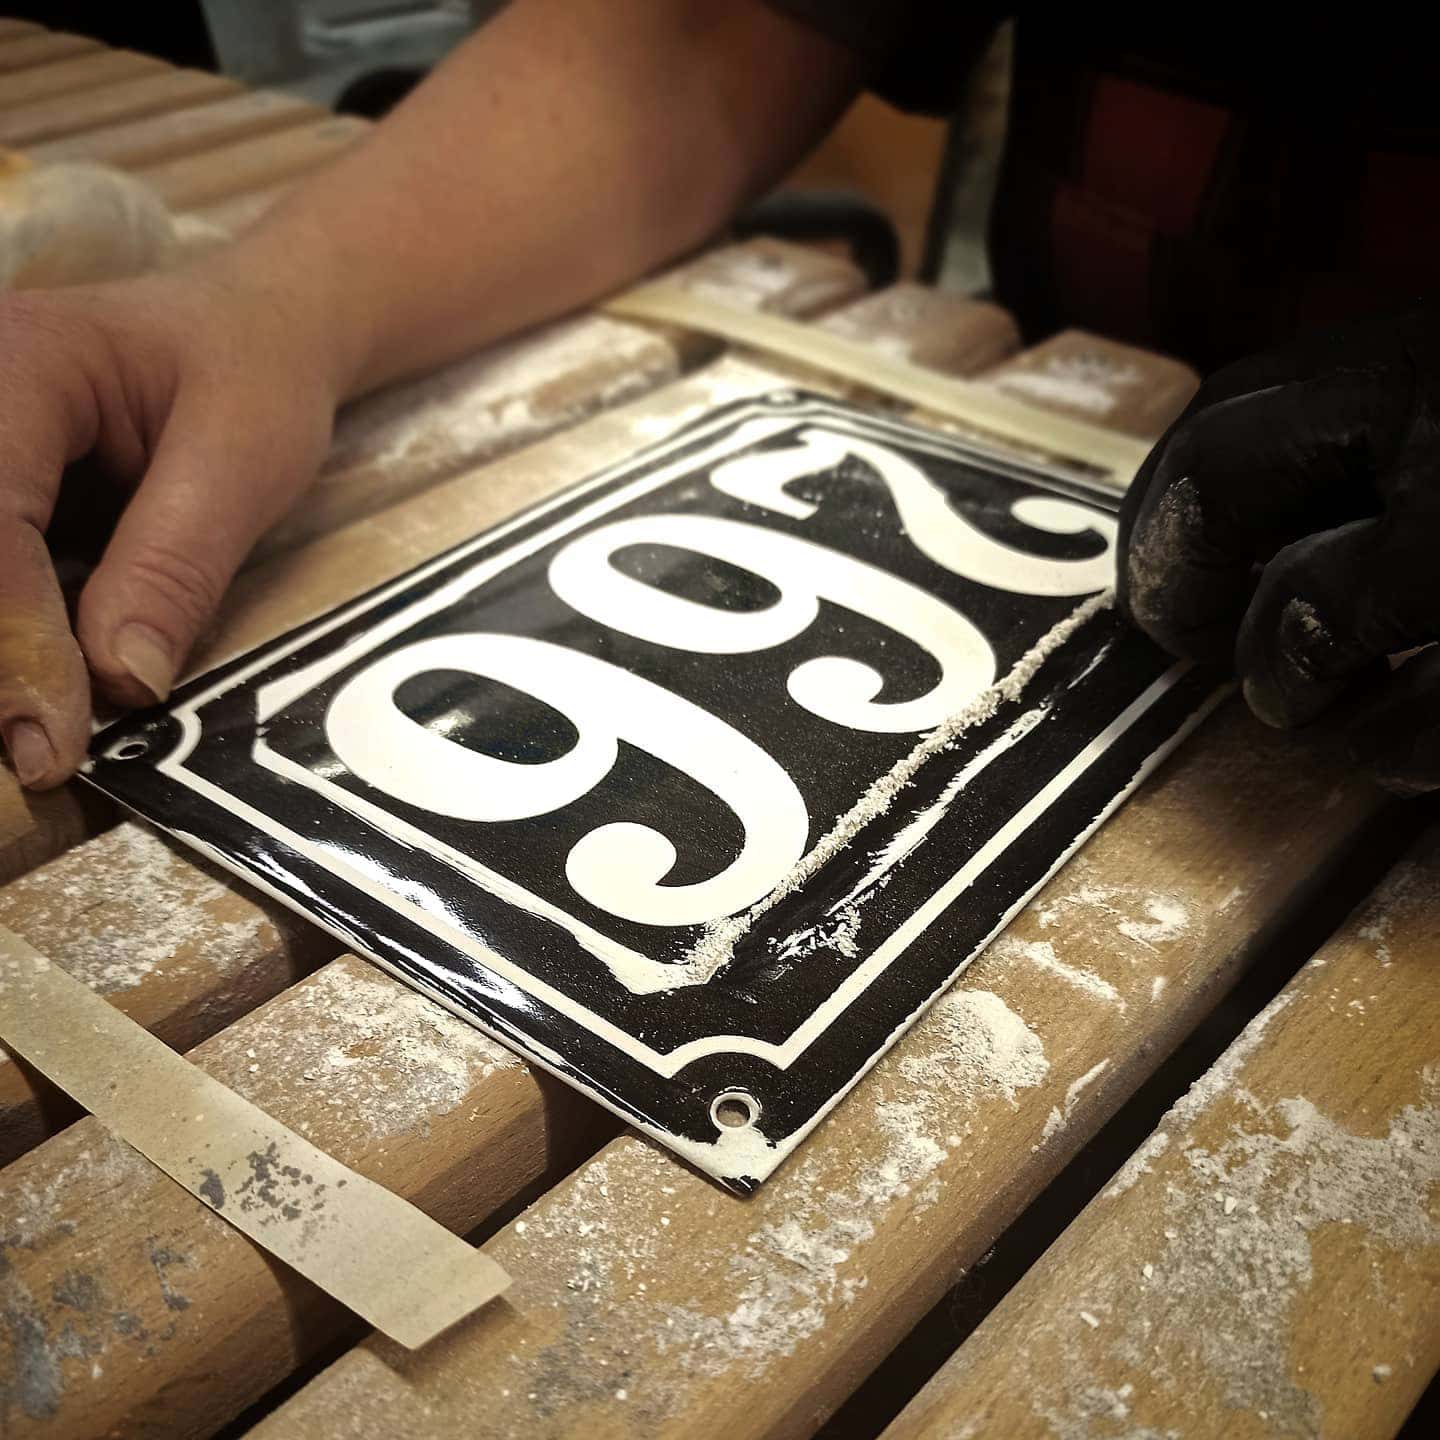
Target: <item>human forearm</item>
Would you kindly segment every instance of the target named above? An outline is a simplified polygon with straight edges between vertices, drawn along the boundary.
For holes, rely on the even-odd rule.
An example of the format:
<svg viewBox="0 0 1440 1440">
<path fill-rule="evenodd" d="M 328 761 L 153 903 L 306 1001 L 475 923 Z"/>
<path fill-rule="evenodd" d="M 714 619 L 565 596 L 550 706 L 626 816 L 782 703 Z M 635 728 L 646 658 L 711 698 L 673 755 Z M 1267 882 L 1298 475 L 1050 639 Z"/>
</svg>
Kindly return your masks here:
<svg viewBox="0 0 1440 1440">
<path fill-rule="evenodd" d="M 843 51 L 758 4 L 693 0 L 520 0 L 472 39 L 362 144 L 301 188 L 219 262 L 234 273 L 266 274 L 305 290 L 336 355 L 336 390 L 344 397 L 437 363 L 588 301 L 694 245 L 722 224 L 743 200 L 771 181 L 822 131 L 853 90 L 852 64 Z"/>
</svg>

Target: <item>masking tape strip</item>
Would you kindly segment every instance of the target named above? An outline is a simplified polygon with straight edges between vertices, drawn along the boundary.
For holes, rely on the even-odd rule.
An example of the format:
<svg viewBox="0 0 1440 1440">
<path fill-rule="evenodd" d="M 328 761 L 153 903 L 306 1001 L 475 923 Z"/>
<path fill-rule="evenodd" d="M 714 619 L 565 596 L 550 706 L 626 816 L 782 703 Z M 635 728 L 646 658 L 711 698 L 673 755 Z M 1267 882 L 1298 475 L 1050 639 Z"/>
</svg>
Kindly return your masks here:
<svg viewBox="0 0 1440 1440">
<path fill-rule="evenodd" d="M 762 312 L 741 310 L 665 281 L 636 287 L 609 300 L 603 308 L 611 314 L 628 319 L 662 323 L 700 331 L 820 370 L 846 381 L 892 397 L 1005 440 L 1076 460 L 1106 472 L 1117 488 L 1127 488 L 1151 447 L 1139 439 L 1031 406 L 980 383 L 955 378 L 880 353 L 863 343 L 804 323 Z"/>
<path fill-rule="evenodd" d="M 0 925 L 0 1040 L 54 1081 L 100 1121 L 241 1232 L 401 1345 L 419 1347 L 505 1290 L 510 1278 L 497 1263 L 391 1192 L 348 1169 L 193 1064 Z"/>
</svg>

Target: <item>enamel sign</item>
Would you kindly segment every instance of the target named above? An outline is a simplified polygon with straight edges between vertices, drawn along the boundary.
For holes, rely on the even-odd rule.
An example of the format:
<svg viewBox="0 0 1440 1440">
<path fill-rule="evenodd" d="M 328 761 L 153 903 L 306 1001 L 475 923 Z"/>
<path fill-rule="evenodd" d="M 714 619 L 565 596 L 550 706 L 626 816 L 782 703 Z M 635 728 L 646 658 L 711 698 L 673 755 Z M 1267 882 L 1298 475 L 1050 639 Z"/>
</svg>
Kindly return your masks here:
<svg viewBox="0 0 1440 1440">
<path fill-rule="evenodd" d="M 128 718 L 97 736 L 88 778 L 131 808 L 220 861 L 738 1190 L 761 1182 L 1209 705 L 1216 678 L 1171 661 L 1109 608 L 1118 502 L 1109 493 L 825 400 L 786 392 L 720 409 L 658 446 L 183 688 L 166 707 Z"/>
</svg>

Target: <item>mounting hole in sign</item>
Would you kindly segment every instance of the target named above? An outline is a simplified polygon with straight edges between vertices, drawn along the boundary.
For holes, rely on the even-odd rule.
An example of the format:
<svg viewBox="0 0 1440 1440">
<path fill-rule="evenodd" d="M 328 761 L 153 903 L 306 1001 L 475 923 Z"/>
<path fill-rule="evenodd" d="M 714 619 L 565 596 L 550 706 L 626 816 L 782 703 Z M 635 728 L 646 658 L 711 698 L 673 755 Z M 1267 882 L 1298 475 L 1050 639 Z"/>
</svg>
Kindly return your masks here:
<svg viewBox="0 0 1440 1440">
<path fill-rule="evenodd" d="M 711 1107 L 711 1117 L 720 1129 L 742 1129 L 753 1125 L 758 1118 L 760 1111 L 759 1103 L 749 1094 L 739 1091 L 729 1091 L 717 1096 Z"/>
<path fill-rule="evenodd" d="M 148 753 L 150 745 L 148 740 L 138 737 L 125 740 L 118 743 L 107 752 L 108 758 L 121 761 L 126 761 L 140 758 Z"/>
</svg>

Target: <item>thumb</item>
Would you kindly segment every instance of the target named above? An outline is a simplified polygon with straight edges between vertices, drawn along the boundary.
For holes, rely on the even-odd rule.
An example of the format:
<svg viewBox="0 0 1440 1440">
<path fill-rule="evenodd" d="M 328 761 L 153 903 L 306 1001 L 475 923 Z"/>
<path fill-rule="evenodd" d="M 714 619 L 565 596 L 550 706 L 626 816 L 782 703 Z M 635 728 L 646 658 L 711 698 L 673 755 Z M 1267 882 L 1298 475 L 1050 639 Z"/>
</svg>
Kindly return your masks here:
<svg viewBox="0 0 1440 1440">
<path fill-rule="evenodd" d="M 99 688 L 110 700 L 128 707 L 166 700 L 195 641 L 214 614 L 230 582 L 259 535 L 279 517 L 310 480 L 324 446 L 323 424 L 257 413 L 194 391 L 178 396 L 154 458 L 80 599 L 76 634 Z"/>
</svg>

